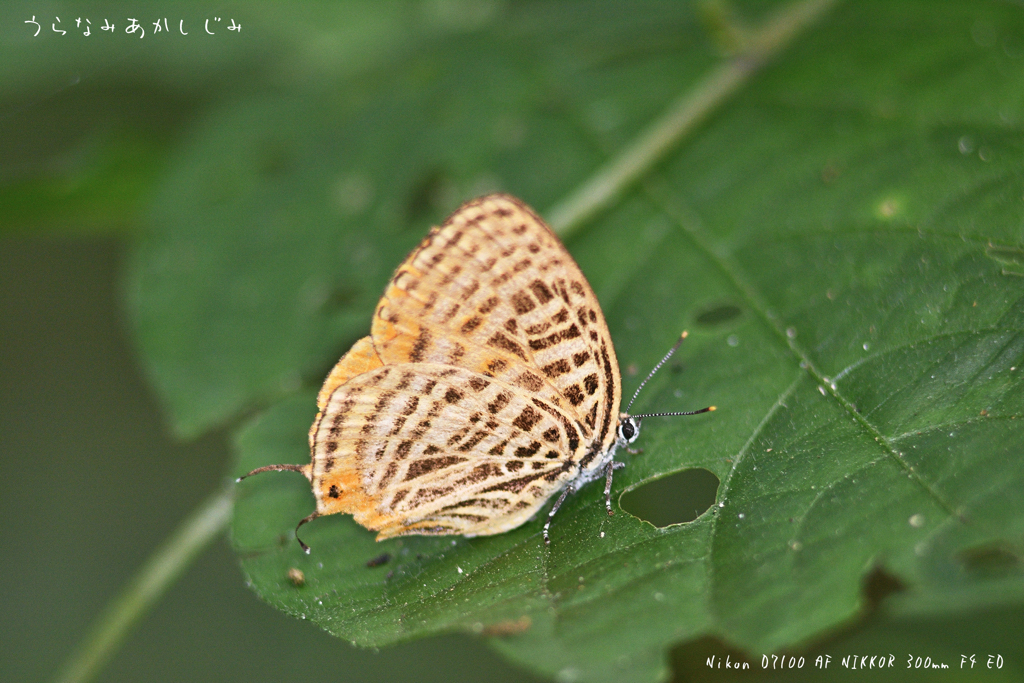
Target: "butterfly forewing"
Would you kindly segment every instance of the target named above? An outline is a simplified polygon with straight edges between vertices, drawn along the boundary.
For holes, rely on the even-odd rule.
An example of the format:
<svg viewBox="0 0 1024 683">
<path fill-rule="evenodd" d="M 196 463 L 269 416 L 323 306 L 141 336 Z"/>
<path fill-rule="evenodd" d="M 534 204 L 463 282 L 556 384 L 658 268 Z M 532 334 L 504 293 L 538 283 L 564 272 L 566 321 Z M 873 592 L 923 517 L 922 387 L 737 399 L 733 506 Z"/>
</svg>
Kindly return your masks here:
<svg viewBox="0 0 1024 683">
<path fill-rule="evenodd" d="M 558 406 L 576 421 L 594 455 L 605 452 L 614 440 L 614 426 L 620 401 L 619 372 L 614 350 L 600 306 L 582 272 L 554 234 L 531 210 L 513 197 L 494 195 L 467 203 L 428 236 L 398 269 L 376 310 L 371 337 L 384 364 L 428 361 L 460 367 L 506 382 L 525 394 L 537 396 Z"/>
<path fill-rule="evenodd" d="M 318 424 L 314 447 L 313 488 L 320 513 L 350 512 L 365 527 L 379 531 L 382 538 L 411 533 L 479 535 L 497 533 L 516 527 L 532 515 L 552 494 L 577 474 L 582 435 L 572 420 L 556 407 L 501 381 L 460 368 L 430 363 L 410 363 L 380 367 L 355 377 L 335 389 Z"/>
</svg>

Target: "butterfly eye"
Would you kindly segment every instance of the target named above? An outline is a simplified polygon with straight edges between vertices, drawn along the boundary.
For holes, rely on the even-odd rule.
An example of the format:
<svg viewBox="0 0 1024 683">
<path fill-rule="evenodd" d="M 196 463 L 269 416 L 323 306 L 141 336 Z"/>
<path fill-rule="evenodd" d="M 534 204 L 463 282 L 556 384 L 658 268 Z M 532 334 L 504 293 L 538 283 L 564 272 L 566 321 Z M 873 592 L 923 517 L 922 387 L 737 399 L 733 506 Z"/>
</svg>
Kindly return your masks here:
<svg viewBox="0 0 1024 683">
<path fill-rule="evenodd" d="M 637 438 L 639 431 L 638 426 L 633 422 L 632 418 L 628 418 L 619 425 L 619 435 L 628 443 L 632 443 Z"/>
</svg>

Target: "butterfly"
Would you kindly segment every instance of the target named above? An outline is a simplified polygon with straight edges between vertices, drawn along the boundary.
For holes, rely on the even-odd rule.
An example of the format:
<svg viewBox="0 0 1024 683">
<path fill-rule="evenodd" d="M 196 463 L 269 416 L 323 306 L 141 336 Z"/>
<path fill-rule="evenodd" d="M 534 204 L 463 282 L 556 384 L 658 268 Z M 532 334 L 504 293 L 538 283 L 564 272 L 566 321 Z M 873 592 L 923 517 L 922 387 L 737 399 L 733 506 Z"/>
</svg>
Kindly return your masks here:
<svg viewBox="0 0 1024 683">
<path fill-rule="evenodd" d="M 551 519 L 571 491 L 604 476 L 606 510 L 612 515 L 610 499 L 612 473 L 624 465 L 613 457 L 637 439 L 643 415 L 620 414 L 621 380 L 614 348 L 600 305 L 583 273 L 555 234 L 534 211 L 513 196 L 497 194 L 468 201 L 424 238 L 395 272 L 374 312 L 370 335 L 357 341 L 331 371 L 317 397 L 318 413 L 309 432 L 311 463 L 262 466 L 245 476 L 273 470 L 300 471 L 311 483 L 317 506 L 295 529 L 320 516 L 346 512 L 381 540 L 409 534 L 482 536 L 511 531 L 536 515 L 549 499 L 559 493 L 542 531 L 546 543 Z M 672 355 L 678 342 L 647 379 Z"/>
</svg>

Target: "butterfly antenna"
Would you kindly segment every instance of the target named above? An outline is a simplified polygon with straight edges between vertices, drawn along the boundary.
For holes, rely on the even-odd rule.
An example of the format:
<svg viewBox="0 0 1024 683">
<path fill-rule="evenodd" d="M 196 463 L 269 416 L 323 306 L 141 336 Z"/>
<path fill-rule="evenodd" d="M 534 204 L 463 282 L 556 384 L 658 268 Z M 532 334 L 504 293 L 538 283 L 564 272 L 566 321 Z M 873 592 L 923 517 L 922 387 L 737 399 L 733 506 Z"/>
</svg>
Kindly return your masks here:
<svg viewBox="0 0 1024 683">
<path fill-rule="evenodd" d="M 671 357 L 677 350 L 680 346 L 682 342 L 688 335 L 688 331 L 683 331 L 678 341 L 655 366 L 649 374 L 638 387 L 629 403 L 625 412 L 628 414 L 631 407 L 641 390 L 646 384 Z M 632 416 L 635 420 L 640 420 L 646 417 L 677 416 L 693 415 L 715 411 L 716 406 L 710 406 L 699 410 L 680 412 L 669 412 L 633 415 Z"/>
<path fill-rule="evenodd" d="M 688 335 L 688 331 L 683 331 L 679 339 L 676 343 L 655 366 L 648 375 L 638 387 L 628 405 L 625 412 L 628 413 L 633 403 L 636 399 L 640 392 L 646 384 L 671 357 L 677 350 L 680 346 L 682 342 Z"/>
<path fill-rule="evenodd" d="M 302 473 L 308 479 L 312 480 L 312 469 L 310 465 L 283 464 L 270 465 L 257 468 L 246 474 L 238 478 L 235 482 L 240 482 L 247 477 L 264 472 L 271 471 L 294 471 Z M 301 520 L 297 525 L 295 529 L 295 536 L 296 540 L 306 554 L 310 554 L 310 548 L 298 535 L 298 531 L 300 527 L 318 517 L 319 513 L 315 511 Z"/>
<path fill-rule="evenodd" d="M 300 527 L 318 517 L 319 513 L 315 511 L 300 521 L 297 525 L 295 531 L 295 536 L 296 540 L 307 555 L 311 552 L 309 546 L 299 538 L 298 531 Z"/>
<path fill-rule="evenodd" d="M 694 415 L 708 412 L 712 412 L 716 410 L 716 406 L 709 406 L 699 410 L 682 412 L 670 412 L 646 414 L 634 415 L 630 415 L 636 420 L 640 420 L 647 417 L 678 416 Z"/>
<path fill-rule="evenodd" d="M 309 478 L 310 476 L 307 472 L 309 466 L 296 465 L 292 464 L 280 464 L 278 465 L 270 465 L 257 468 L 242 476 L 236 479 L 236 483 L 250 476 L 264 472 L 271 471 L 294 471 L 302 473 Z"/>
</svg>

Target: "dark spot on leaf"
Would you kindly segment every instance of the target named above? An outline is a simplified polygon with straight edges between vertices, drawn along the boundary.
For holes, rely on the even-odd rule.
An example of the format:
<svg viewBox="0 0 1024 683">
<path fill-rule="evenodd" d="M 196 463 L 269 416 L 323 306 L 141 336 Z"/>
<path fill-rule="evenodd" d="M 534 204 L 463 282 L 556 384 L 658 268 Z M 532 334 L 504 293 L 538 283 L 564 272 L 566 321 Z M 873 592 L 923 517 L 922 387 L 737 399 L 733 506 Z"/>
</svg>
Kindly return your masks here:
<svg viewBox="0 0 1024 683">
<path fill-rule="evenodd" d="M 956 554 L 956 558 L 968 573 L 979 579 L 986 579 L 1009 578 L 1014 575 L 1019 576 L 1024 570 L 1024 563 L 1019 553 L 1002 544 L 986 544 L 962 550 Z"/>
<path fill-rule="evenodd" d="M 742 311 L 738 306 L 731 304 L 722 304 L 705 309 L 696 316 L 695 321 L 698 326 L 712 327 L 724 324 L 740 316 Z"/>
<path fill-rule="evenodd" d="M 372 568 L 384 565 L 390 561 L 391 557 L 390 553 L 383 553 L 367 561 L 365 565 L 369 568 Z"/>
</svg>

